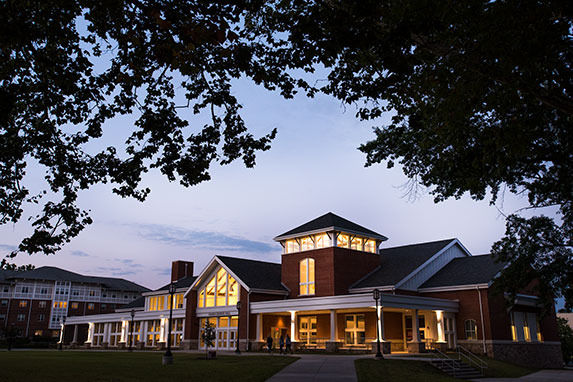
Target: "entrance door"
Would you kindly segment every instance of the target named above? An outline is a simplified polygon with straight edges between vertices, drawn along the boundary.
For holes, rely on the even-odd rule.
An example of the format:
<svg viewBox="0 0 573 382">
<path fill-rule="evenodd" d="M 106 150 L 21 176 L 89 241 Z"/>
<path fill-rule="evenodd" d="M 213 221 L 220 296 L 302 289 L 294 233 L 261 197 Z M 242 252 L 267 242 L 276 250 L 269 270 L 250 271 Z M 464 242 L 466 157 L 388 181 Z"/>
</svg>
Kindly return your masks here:
<svg viewBox="0 0 573 382">
<path fill-rule="evenodd" d="M 218 329 L 217 332 L 217 341 L 216 348 L 221 350 L 225 349 L 225 350 L 229 349 L 228 336 L 228 329 L 224 328 L 226 329 Z"/>
<path fill-rule="evenodd" d="M 453 349 L 456 347 L 455 344 L 455 333 L 453 323 L 453 318 L 449 317 L 448 317 L 444 319 L 445 327 L 445 335 L 447 343 L 447 348 L 449 349 Z"/>
<path fill-rule="evenodd" d="M 304 317 L 299 317 L 299 342 L 308 345 L 313 345 L 313 346 L 317 345 L 317 316 L 308 316 Z"/>
</svg>

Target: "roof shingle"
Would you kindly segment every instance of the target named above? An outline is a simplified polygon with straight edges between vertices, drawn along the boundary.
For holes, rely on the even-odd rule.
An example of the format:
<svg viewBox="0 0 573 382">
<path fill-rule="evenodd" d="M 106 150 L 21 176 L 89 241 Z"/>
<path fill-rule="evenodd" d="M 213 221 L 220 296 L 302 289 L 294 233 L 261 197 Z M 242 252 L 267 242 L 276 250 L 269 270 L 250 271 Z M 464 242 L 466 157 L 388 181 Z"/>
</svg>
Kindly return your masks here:
<svg viewBox="0 0 573 382">
<path fill-rule="evenodd" d="M 274 290 L 283 292 L 287 291 L 281 282 L 281 264 L 230 257 L 216 255 L 234 274 L 250 288 L 268 290 Z"/>
<path fill-rule="evenodd" d="M 419 288 L 426 288 L 445 287 L 449 286 L 468 285 L 489 283 L 495 276 L 505 265 L 504 263 L 496 263 L 491 255 L 483 255 L 479 256 L 473 256 L 461 258 L 455 258 L 423 284 Z"/>
</svg>

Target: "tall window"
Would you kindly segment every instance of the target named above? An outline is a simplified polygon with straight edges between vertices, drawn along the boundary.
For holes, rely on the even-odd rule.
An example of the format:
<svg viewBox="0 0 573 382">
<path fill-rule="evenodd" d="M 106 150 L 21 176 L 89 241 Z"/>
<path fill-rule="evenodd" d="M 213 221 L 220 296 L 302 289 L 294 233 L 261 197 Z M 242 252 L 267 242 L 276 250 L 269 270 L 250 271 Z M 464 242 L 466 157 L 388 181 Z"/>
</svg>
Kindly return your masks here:
<svg viewBox="0 0 573 382">
<path fill-rule="evenodd" d="M 110 329 L 109 346 L 115 347 L 118 346 L 118 345 L 121 340 L 122 322 L 112 322 L 111 325 Z"/>
<path fill-rule="evenodd" d="M 161 324 L 161 320 L 151 320 L 147 321 L 147 331 L 146 346 L 151 347 L 156 346 L 158 343 L 160 338 Z"/>
<path fill-rule="evenodd" d="M 299 265 L 300 273 L 300 295 L 315 295 L 315 260 L 312 258 L 307 258 L 300 261 Z"/>
<path fill-rule="evenodd" d="M 376 251 L 376 244 L 375 240 L 370 239 L 366 239 L 364 245 L 364 251 L 366 252 L 375 253 Z"/>
<path fill-rule="evenodd" d="M 358 237 L 353 237 L 351 240 L 351 245 L 350 243 L 351 249 L 355 250 L 362 251 L 363 248 L 362 247 L 363 239 Z"/>
<path fill-rule="evenodd" d="M 224 269 L 220 268 L 216 273 L 209 281 L 204 288 L 200 289 L 199 296 L 198 307 L 200 308 L 204 307 L 225 306 L 233 306 L 237 304 L 239 292 L 239 285 L 235 279 Z"/>
<path fill-rule="evenodd" d="M 345 343 L 348 345 L 354 345 L 365 344 L 365 324 L 364 315 L 347 315 L 345 318 Z"/>
<path fill-rule="evenodd" d="M 523 327 L 524 337 L 525 341 L 530 342 L 531 340 L 531 336 L 530 329 L 528 323 L 528 319 L 527 314 L 524 313 L 523 316 L 524 317 L 523 320 L 524 320 Z"/>
<path fill-rule="evenodd" d="M 94 326 L 94 331 L 93 335 L 92 346 L 101 346 L 102 342 L 103 342 L 104 330 L 104 323 L 95 323 Z"/>
<path fill-rule="evenodd" d="M 321 248 L 325 248 L 331 246 L 331 244 L 330 237 L 327 235 L 329 234 L 323 233 L 325 234 L 320 234 L 315 236 L 316 247 L 317 249 Z"/>
<path fill-rule="evenodd" d="M 348 248 L 349 244 L 349 235 L 343 234 L 339 234 L 337 238 L 337 246 L 339 247 Z"/>
<path fill-rule="evenodd" d="M 314 242 L 310 236 L 305 237 L 301 238 L 301 250 L 303 251 L 310 250 L 314 249 Z"/>
<path fill-rule="evenodd" d="M 465 321 L 465 328 L 466 340 L 477 340 L 477 328 L 476 321 L 472 319 L 470 319 Z"/>
</svg>

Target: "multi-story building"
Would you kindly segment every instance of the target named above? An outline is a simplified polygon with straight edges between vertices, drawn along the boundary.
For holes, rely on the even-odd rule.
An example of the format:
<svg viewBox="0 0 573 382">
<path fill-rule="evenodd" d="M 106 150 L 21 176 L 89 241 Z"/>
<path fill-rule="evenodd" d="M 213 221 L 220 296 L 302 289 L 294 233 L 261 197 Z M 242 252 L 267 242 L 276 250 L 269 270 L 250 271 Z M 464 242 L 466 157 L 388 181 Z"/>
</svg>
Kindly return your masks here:
<svg viewBox="0 0 573 382">
<path fill-rule="evenodd" d="M 215 349 L 234 349 L 237 345 L 243 350 L 257 350 L 264 346 L 266 337 L 278 338 L 289 336 L 296 347 L 332 351 L 373 350 L 380 339 L 384 353 L 423 352 L 429 349 L 464 348 L 499 359 L 541 367 L 558 367 L 562 363 L 555 311 L 541 317 L 537 297 L 532 290 L 524 290 L 512 304 L 507 304 L 507 297 L 494 291 L 492 287 L 503 264 L 496 264 L 490 255 L 472 256 L 457 238 L 397 247 L 380 248 L 387 237 L 330 213 L 275 237 L 283 248 L 280 264 L 216 255 L 196 277 L 192 276 L 192 263 L 174 261 L 172 276 L 177 288 L 172 321 L 172 345 L 187 349 L 205 348 L 201 335 L 207 321 L 216 327 Z M 79 343 L 77 333 L 88 328 L 86 347 L 121 347 L 130 342 L 141 348 L 164 347 L 167 341 L 169 308 L 167 285 L 115 313 L 81 317 L 69 317 L 66 341 Z M 379 296 L 377 312 L 374 291 Z"/>
<path fill-rule="evenodd" d="M 13 329 L 20 336 L 30 337 L 35 336 L 59 336 L 63 318 L 68 316 L 100 314 L 110 312 L 135 300 L 149 289 L 127 280 L 118 278 L 86 276 L 55 267 L 44 266 L 39 268 L 27 271 L 14 271 L 0 270 L 0 331 L 6 332 Z"/>
</svg>

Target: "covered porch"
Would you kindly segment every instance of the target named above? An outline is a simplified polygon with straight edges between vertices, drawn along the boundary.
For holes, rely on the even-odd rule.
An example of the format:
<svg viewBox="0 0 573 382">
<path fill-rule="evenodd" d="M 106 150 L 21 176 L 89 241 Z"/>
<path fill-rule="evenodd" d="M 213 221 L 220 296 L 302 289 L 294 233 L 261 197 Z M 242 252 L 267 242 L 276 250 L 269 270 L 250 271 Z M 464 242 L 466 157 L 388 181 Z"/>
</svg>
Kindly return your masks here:
<svg viewBox="0 0 573 382">
<path fill-rule="evenodd" d="M 435 347 L 443 350 L 456 347 L 455 313 L 459 310 L 457 301 L 393 294 L 382 294 L 378 310 L 379 324 L 377 331 L 376 306 L 371 294 L 352 295 L 260 302 L 251 302 L 251 320 L 256 321 L 253 330 L 255 336 L 251 336 L 251 349 L 259 349 L 265 346 L 266 338 L 270 335 L 273 339 L 273 347 L 278 348 L 279 338 L 289 336 L 295 349 L 318 349 L 330 351 L 376 352 L 378 337 L 384 353 L 408 352 L 413 353 L 424 352 Z"/>
</svg>

